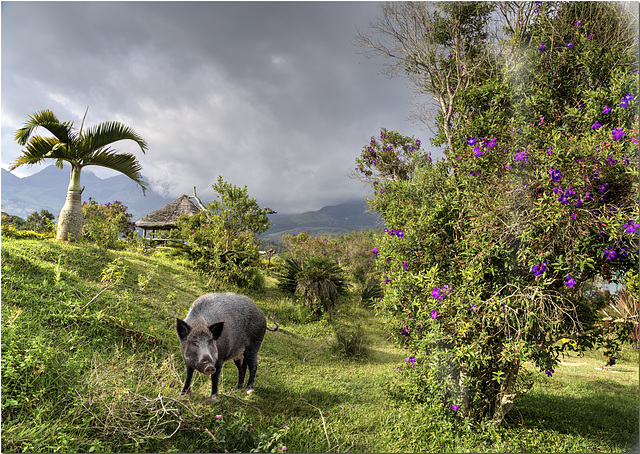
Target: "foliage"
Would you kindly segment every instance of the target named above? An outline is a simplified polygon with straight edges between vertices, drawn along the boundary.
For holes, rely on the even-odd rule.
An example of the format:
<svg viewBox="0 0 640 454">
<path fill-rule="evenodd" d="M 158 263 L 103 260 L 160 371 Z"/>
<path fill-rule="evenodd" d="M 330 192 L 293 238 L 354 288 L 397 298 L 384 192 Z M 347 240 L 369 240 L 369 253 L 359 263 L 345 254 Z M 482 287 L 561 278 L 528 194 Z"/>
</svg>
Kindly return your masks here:
<svg viewBox="0 0 640 454">
<path fill-rule="evenodd" d="M 255 199 L 249 197 L 246 185 L 243 190 L 226 182 L 220 176 L 216 184 L 211 185 L 219 198 L 208 204 L 208 211 L 191 216 L 180 216 L 177 225 L 177 231 L 172 234 L 187 241 L 191 260 L 195 268 L 210 276 L 210 282 L 214 281 L 216 288 L 221 285 L 230 285 L 258 289 L 263 288 L 264 282 L 259 270 L 261 263 L 258 249 L 259 243 L 258 236 L 268 229 L 269 223 L 265 209 L 260 209 Z"/>
<path fill-rule="evenodd" d="M 34 231 L 38 233 L 55 233 L 56 225 L 52 222 L 55 216 L 48 211 L 43 209 L 39 212 L 35 211 L 28 216 L 25 222 L 25 229 Z"/>
<path fill-rule="evenodd" d="M 347 235 L 334 235 L 328 238 L 311 236 L 304 232 L 294 235 L 283 235 L 282 239 L 288 251 L 288 255 L 295 261 L 302 263 L 313 258 L 321 258 L 335 261 L 344 271 L 349 280 L 360 294 L 363 302 L 380 297 L 382 290 L 375 270 L 376 252 L 374 245 L 375 231 L 355 231 Z"/>
<path fill-rule="evenodd" d="M 132 239 L 135 234 L 135 225 L 131 220 L 133 215 L 127 212 L 127 208 L 121 201 L 109 202 L 105 204 L 98 204 L 93 198 L 89 198 L 89 201 L 83 203 L 82 208 L 84 220 L 83 227 L 83 234 L 86 239 L 97 244 L 102 250 L 118 248 L 122 248 L 124 244 L 123 239 Z"/>
<path fill-rule="evenodd" d="M 54 234 L 52 230 L 40 233 L 32 230 L 27 230 L 23 228 L 27 226 L 25 221 L 19 222 L 19 218 L 15 216 L 9 215 L 3 212 L 1 224 L 2 234 L 2 238 L 31 239 L 42 240 L 44 239 L 53 238 Z"/>
<path fill-rule="evenodd" d="M 345 293 L 347 289 L 342 268 L 336 263 L 330 259 L 314 257 L 304 262 L 298 262 L 292 259 L 286 259 L 284 269 L 278 274 L 279 286 L 284 291 L 301 297 L 304 302 L 308 303 L 310 309 L 319 314 L 323 312 L 330 316 L 334 309 L 336 299 L 340 295 Z"/>
<path fill-rule="evenodd" d="M 479 425 L 457 426 L 455 418 L 442 418 L 430 408 L 391 398 L 384 390 L 399 363 L 406 355 L 390 343 L 371 311 L 355 307 L 343 307 L 334 314 L 335 324 L 350 327 L 361 325 L 365 338 L 372 343 L 367 357 L 356 361 L 335 353 L 333 324 L 313 321 L 272 285 L 253 299 L 266 314 L 273 311 L 282 329 L 267 335 L 261 349 L 256 392 L 249 396 L 235 389 L 237 378 L 234 364 L 227 363 L 221 379 L 221 398 L 215 402 L 208 400 L 209 378 L 197 373 L 194 377 L 194 391 L 189 398 L 178 398 L 184 371 L 174 327 L 176 316 L 184 317 L 192 300 L 207 291 L 205 278 L 167 257 L 142 255 L 128 250 L 102 252 L 92 243 L 61 244 L 55 241 L 25 241 L 2 239 L 2 441 L 5 452 L 175 452 L 254 451 L 322 452 L 633 452 L 638 440 L 638 352 L 623 347 L 616 368 L 617 374 L 594 369 L 595 353 L 564 359 L 574 364 L 559 367 L 552 379 L 536 377 L 538 385 L 517 404 L 506 426 L 497 428 Z M 81 311 L 88 301 L 104 288 L 103 277 L 126 266 L 120 285 L 112 287 Z M 141 292 L 137 284 L 141 275 L 150 278 L 146 290 Z"/>
<path fill-rule="evenodd" d="M 426 161 L 431 161 L 429 154 L 421 152 L 421 142 L 413 137 L 409 138 L 403 136 L 396 131 L 392 131 L 382 128 L 378 139 L 373 135 L 369 144 L 364 147 L 360 155 L 356 160 L 356 172 L 354 176 L 376 184 L 382 181 L 389 180 L 408 179 L 418 167 Z"/>
<path fill-rule="evenodd" d="M 531 37 L 517 41 L 517 50 L 495 67 L 495 73 L 458 96 L 456 108 L 462 126 L 452 131 L 445 159 L 434 164 L 426 163 L 406 180 L 389 180 L 377 185 L 369 206 L 382 215 L 389 229 L 380 239 L 378 265 L 385 278 L 385 298 L 376 306 L 385 315 L 397 341 L 412 353 L 404 369 L 411 397 L 451 415 L 478 420 L 487 417 L 499 424 L 512 407 L 516 397 L 530 389 L 532 381 L 520 373 L 526 360 L 551 377 L 562 349 L 593 347 L 603 335 L 598 309 L 580 287 L 599 275 L 618 282 L 627 270 L 637 267 L 638 183 L 637 130 L 637 54 L 620 48 L 602 48 L 576 13 L 590 9 L 588 4 L 577 9 L 569 4 L 559 4 L 553 15 L 540 13 L 530 25 L 531 35 L 556 46 L 540 50 L 540 42 Z M 575 348 L 572 343 L 558 344 L 560 338 L 580 339 Z M 608 21 L 612 17 L 600 15 L 593 20 Z"/>
</svg>

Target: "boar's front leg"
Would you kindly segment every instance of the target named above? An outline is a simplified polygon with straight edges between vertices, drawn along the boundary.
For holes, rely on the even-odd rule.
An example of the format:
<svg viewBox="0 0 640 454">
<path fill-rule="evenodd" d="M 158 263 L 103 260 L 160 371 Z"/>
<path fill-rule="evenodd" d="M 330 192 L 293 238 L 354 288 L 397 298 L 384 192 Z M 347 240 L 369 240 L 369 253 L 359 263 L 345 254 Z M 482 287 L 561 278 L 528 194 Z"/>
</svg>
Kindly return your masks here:
<svg viewBox="0 0 640 454">
<path fill-rule="evenodd" d="M 194 370 L 191 366 L 187 366 L 185 383 L 180 395 L 186 395 L 190 393 L 191 391 L 191 383 L 193 375 Z"/>
<path fill-rule="evenodd" d="M 215 372 L 211 376 L 212 388 L 212 392 L 210 397 L 213 399 L 218 399 L 218 385 L 220 374 L 221 374 L 224 362 L 219 358 L 215 365 Z"/>
</svg>

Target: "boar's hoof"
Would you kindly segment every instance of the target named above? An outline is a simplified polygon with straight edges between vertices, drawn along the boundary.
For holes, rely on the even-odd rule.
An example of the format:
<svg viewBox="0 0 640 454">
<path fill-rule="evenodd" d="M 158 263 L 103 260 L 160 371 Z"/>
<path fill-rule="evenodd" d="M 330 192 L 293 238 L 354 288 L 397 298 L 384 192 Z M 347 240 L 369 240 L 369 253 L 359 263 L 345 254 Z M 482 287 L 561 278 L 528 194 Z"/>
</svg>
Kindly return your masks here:
<svg viewBox="0 0 640 454">
<path fill-rule="evenodd" d="M 190 390 L 180 392 L 178 396 L 179 397 L 186 397 L 190 395 L 191 393 L 191 389 L 188 389 Z"/>
<path fill-rule="evenodd" d="M 249 389 L 246 391 L 247 395 L 251 395 L 254 391 L 254 389 Z"/>
<path fill-rule="evenodd" d="M 211 400 L 214 401 L 218 401 L 219 399 L 219 398 L 218 394 L 212 394 L 210 397 Z"/>
</svg>

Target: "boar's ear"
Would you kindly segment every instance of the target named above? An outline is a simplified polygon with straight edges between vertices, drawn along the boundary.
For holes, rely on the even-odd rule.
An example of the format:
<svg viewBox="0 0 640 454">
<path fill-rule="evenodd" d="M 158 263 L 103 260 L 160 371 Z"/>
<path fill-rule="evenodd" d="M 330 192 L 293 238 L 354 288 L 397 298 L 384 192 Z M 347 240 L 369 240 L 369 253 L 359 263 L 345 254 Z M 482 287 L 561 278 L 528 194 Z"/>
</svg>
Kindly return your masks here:
<svg viewBox="0 0 640 454">
<path fill-rule="evenodd" d="M 224 322 L 219 322 L 209 326 L 209 329 L 212 335 L 214 340 L 217 340 L 221 334 L 223 328 Z"/>
<path fill-rule="evenodd" d="M 184 340 L 188 335 L 191 330 L 191 327 L 184 321 L 178 318 L 176 318 L 176 330 L 180 340 Z"/>
</svg>

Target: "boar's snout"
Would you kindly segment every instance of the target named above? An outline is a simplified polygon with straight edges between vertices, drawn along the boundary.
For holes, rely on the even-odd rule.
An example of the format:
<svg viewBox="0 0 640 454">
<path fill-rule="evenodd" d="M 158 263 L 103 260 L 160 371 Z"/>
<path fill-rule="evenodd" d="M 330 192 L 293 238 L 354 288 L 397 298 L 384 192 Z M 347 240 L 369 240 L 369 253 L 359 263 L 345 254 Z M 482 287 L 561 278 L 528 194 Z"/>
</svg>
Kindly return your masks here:
<svg viewBox="0 0 640 454">
<path fill-rule="evenodd" d="M 205 366 L 203 370 L 203 373 L 207 375 L 212 375 L 216 370 L 215 366 L 213 364 L 209 364 Z"/>
</svg>

